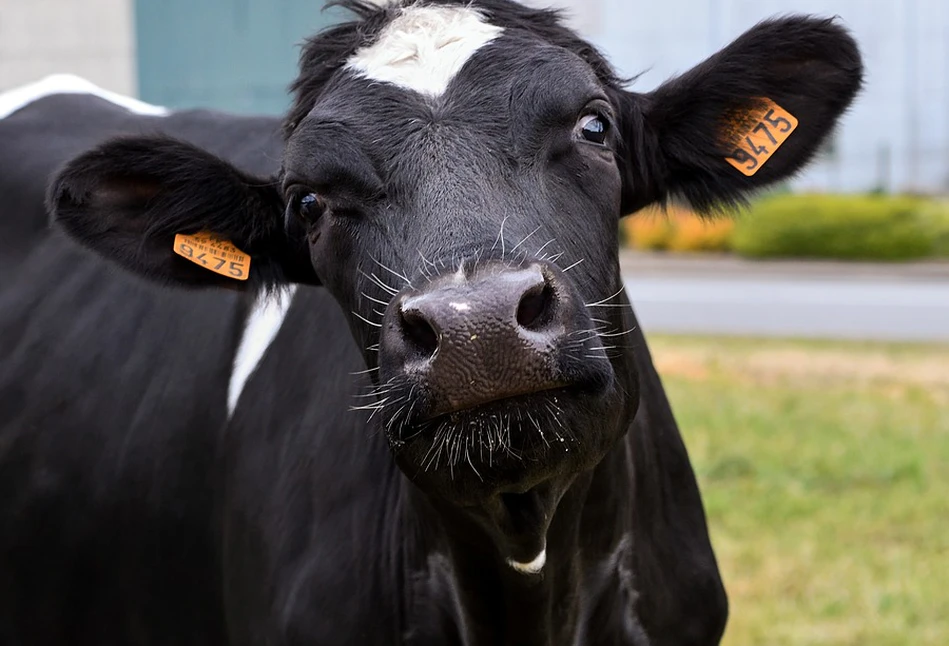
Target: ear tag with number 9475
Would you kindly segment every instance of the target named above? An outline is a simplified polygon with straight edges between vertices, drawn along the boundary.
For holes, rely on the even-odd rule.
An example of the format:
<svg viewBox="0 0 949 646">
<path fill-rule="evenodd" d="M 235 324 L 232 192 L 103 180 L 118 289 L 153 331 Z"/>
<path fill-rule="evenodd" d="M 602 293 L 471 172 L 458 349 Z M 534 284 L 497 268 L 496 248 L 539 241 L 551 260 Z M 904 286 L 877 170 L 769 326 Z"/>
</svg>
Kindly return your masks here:
<svg viewBox="0 0 949 646">
<path fill-rule="evenodd" d="M 208 232 L 202 232 L 194 234 L 176 234 L 174 242 L 174 252 L 178 255 L 215 273 L 236 280 L 246 281 L 249 277 L 250 261 L 249 255 L 240 250 L 229 241 Z"/>
<path fill-rule="evenodd" d="M 760 101 L 760 107 L 751 114 L 742 115 L 741 123 L 748 128 L 740 132 L 728 133 L 733 137 L 735 148 L 731 155 L 726 157 L 726 161 L 745 175 L 751 177 L 765 164 L 798 126 L 798 119 L 769 99 L 763 97 Z"/>
</svg>

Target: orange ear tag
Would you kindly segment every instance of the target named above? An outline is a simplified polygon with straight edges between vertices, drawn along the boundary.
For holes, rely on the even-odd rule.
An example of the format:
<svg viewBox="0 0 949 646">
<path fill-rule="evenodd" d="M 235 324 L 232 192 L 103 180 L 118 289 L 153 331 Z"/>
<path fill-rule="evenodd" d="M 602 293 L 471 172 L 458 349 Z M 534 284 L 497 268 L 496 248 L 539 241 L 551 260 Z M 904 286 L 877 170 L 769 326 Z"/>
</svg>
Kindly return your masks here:
<svg viewBox="0 0 949 646">
<path fill-rule="evenodd" d="M 215 273 L 232 279 L 244 281 L 249 278 L 250 260 L 249 255 L 241 251 L 229 241 L 208 232 L 202 232 L 194 234 L 176 234 L 174 242 L 174 252 L 178 255 Z"/>
<path fill-rule="evenodd" d="M 798 126 L 798 119 L 769 99 L 763 97 L 760 101 L 760 107 L 753 112 L 740 117 L 741 127 L 748 127 L 743 131 L 729 133 L 729 141 L 734 141 L 736 145 L 734 152 L 724 159 L 746 176 L 753 176 L 772 156 Z"/>
</svg>

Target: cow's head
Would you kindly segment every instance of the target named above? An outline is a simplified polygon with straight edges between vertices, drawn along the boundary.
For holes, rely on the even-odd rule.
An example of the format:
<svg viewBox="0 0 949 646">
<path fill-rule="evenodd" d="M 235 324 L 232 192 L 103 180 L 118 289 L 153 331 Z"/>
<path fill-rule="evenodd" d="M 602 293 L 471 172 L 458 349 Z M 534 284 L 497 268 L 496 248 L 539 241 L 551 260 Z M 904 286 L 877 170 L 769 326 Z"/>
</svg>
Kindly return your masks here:
<svg viewBox="0 0 949 646">
<path fill-rule="evenodd" d="M 535 536 L 571 479 L 597 463 L 624 432 L 639 402 L 636 375 L 623 341 L 631 322 L 618 271 L 617 228 L 620 217 L 650 203 L 679 197 L 703 212 L 741 201 L 747 193 L 790 176 L 810 159 L 860 87 L 861 63 L 855 42 L 832 20 L 793 17 L 762 23 L 702 64 L 645 95 L 627 91 L 598 52 L 558 23 L 555 14 L 525 8 L 507 0 L 424 0 L 390 4 L 345 2 L 360 18 L 317 35 L 304 48 L 293 106 L 285 122 L 286 147 L 281 171 L 273 178 L 255 178 L 188 144 L 157 137 L 113 140 L 71 162 L 51 186 L 50 205 L 58 221 L 79 241 L 139 274 L 170 284 L 259 290 L 296 282 L 325 286 L 345 312 L 377 385 L 377 416 L 405 474 L 433 496 L 492 515 L 505 533 Z M 250 281 L 237 282 L 202 269 L 172 253 L 174 234 L 210 230 L 252 256 Z M 545 502 L 519 514 L 508 513 L 533 491 Z M 521 555 L 538 551 L 525 543 Z"/>
</svg>

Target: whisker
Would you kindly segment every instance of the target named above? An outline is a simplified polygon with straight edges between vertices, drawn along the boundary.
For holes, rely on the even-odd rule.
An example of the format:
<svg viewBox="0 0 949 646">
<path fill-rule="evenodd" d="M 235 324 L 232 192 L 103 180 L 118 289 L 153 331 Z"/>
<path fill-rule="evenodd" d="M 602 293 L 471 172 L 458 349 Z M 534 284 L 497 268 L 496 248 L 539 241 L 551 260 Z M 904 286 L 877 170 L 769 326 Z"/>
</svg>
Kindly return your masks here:
<svg viewBox="0 0 949 646">
<path fill-rule="evenodd" d="M 381 328 L 383 324 L 373 322 L 367 319 L 355 311 L 350 312 L 364 322 L 372 326 L 377 328 Z"/>
<path fill-rule="evenodd" d="M 502 259 L 505 254 L 504 249 L 504 243 L 503 234 L 505 223 L 509 216 L 505 216 L 502 220 L 498 237 L 492 247 L 492 251 L 496 248 L 499 241 L 502 246 Z"/>
<path fill-rule="evenodd" d="M 389 303 L 385 301 L 380 300 L 370 296 L 364 292 L 360 292 L 362 296 L 374 303 L 387 307 Z"/>
<path fill-rule="evenodd" d="M 544 249 L 555 241 L 554 237 L 542 245 L 534 254 L 535 257 L 539 257 L 541 253 Z"/>
<path fill-rule="evenodd" d="M 546 437 L 546 436 L 541 427 L 540 423 L 533 417 L 528 412 L 528 418 L 533 424 L 537 430 L 543 441 L 548 449 L 550 446 L 549 442 Z"/>
<path fill-rule="evenodd" d="M 392 295 L 396 295 L 399 291 L 397 289 L 391 286 L 386 283 L 373 272 L 370 275 L 371 277 L 376 283 L 378 285 L 386 291 L 390 292 Z"/>
<path fill-rule="evenodd" d="M 438 265 L 428 260 L 421 251 L 420 249 L 417 249 L 418 254 L 422 260 L 425 265 L 430 266 L 437 271 Z"/>
<path fill-rule="evenodd" d="M 538 226 L 524 238 L 516 245 L 511 249 L 511 254 L 515 251 L 525 242 L 536 233 L 540 230 L 541 226 Z"/>
<path fill-rule="evenodd" d="M 471 447 L 466 447 L 465 452 L 465 456 L 468 463 L 471 468 L 477 476 L 483 483 L 483 479 L 480 473 L 474 465 L 473 461 L 470 455 L 469 448 Z M 473 439 L 470 435 L 468 439 Z"/>
<path fill-rule="evenodd" d="M 375 392 L 353 395 L 353 399 L 362 399 L 377 398 L 384 395 L 388 395 L 395 391 L 393 389 L 380 392 Z M 379 402 L 373 402 L 374 404 Z"/>
<path fill-rule="evenodd" d="M 391 433 L 392 426 L 397 419 L 400 414 L 408 405 L 408 403 L 404 403 L 389 419 L 388 424 L 387 422 L 386 429 L 387 433 Z"/>
<path fill-rule="evenodd" d="M 636 328 L 635 327 L 621 332 L 609 333 L 598 333 L 597 336 L 601 338 L 611 338 L 615 337 L 624 336 L 633 332 Z"/>
<path fill-rule="evenodd" d="M 409 287 L 414 289 L 410 280 L 404 275 L 396 271 L 382 263 L 373 257 L 372 260 L 378 265 L 385 270 L 389 272 L 395 276 L 403 280 Z"/>
<path fill-rule="evenodd" d="M 586 333 L 590 333 L 594 335 L 599 334 L 599 331 L 605 329 L 605 326 L 598 326 L 600 327 L 577 330 L 569 333 L 568 336 L 571 336 Z"/>
<path fill-rule="evenodd" d="M 567 267 L 562 270 L 563 272 L 567 272 L 581 264 L 581 263 L 585 260 L 581 258 L 581 259 Z"/>
<path fill-rule="evenodd" d="M 398 290 L 390 286 L 375 275 L 375 273 L 367 274 L 359 268 L 358 273 L 369 280 L 376 285 L 393 296 L 398 294 Z"/>
<path fill-rule="evenodd" d="M 386 407 L 386 403 L 391 398 L 385 398 L 383 400 L 362 406 L 350 406 L 349 411 L 360 411 L 373 410 Z"/>
<path fill-rule="evenodd" d="M 587 307 L 591 307 L 601 305 L 607 302 L 620 295 L 624 291 L 625 287 L 621 287 L 617 292 L 610 296 L 601 300 L 592 303 L 586 304 Z"/>
</svg>

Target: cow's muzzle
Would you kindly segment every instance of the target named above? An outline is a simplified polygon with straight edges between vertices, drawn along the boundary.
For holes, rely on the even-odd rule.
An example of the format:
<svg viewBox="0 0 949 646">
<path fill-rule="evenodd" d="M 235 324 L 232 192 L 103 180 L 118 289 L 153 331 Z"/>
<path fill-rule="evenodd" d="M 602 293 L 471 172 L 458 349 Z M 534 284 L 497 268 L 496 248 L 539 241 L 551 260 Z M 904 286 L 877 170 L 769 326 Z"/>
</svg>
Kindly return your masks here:
<svg viewBox="0 0 949 646">
<path fill-rule="evenodd" d="M 428 419 L 512 398 L 563 388 L 585 387 L 602 390 L 613 372 L 603 366 L 577 370 L 577 366 L 603 363 L 595 359 L 577 361 L 578 357 L 590 357 L 587 344 L 598 344 L 586 308 L 561 271 L 549 263 L 536 262 L 515 269 L 501 264 L 482 266 L 469 275 L 461 268 L 454 274 L 440 277 L 420 290 L 409 290 L 396 296 L 387 308 L 383 322 L 379 360 L 383 375 L 402 375 L 421 387 L 427 404 L 421 414 Z"/>
</svg>

